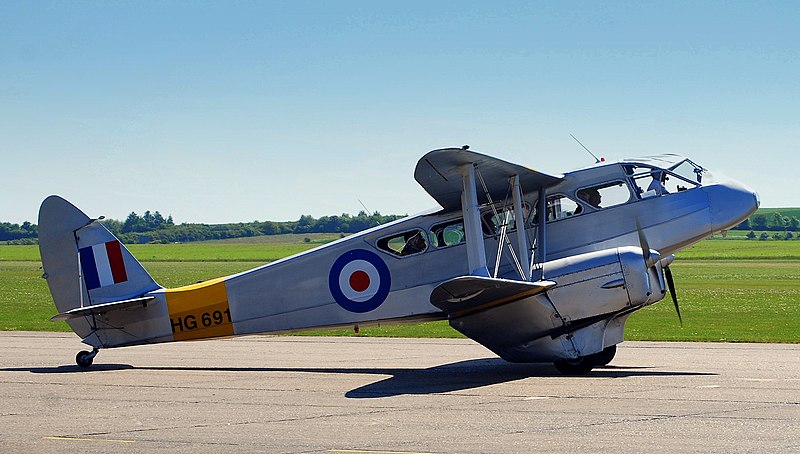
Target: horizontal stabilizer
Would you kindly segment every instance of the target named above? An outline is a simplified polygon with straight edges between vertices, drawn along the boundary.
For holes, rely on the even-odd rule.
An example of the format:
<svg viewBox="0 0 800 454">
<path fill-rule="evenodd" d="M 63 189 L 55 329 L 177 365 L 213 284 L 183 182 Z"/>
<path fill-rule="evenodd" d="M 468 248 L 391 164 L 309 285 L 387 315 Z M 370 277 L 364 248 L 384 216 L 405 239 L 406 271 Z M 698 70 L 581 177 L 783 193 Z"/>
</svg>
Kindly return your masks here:
<svg viewBox="0 0 800 454">
<path fill-rule="evenodd" d="M 464 166 L 474 165 L 486 185 L 486 190 L 493 200 L 502 200 L 508 195 L 509 179 L 514 176 L 519 176 L 522 190 L 529 193 L 538 191 L 540 188 L 555 185 L 563 180 L 563 176 L 546 174 L 529 168 L 475 152 L 454 148 L 430 151 L 418 161 L 414 175 L 416 181 L 446 210 L 461 210 L 461 194 L 463 190 L 463 182 Z M 483 204 L 488 202 L 485 191 L 479 191 L 478 203 Z"/>
<path fill-rule="evenodd" d="M 431 294 L 430 303 L 444 311 L 452 318 L 456 318 L 516 301 L 538 294 L 557 284 L 551 281 L 543 281 L 531 282 L 500 279 L 477 276 L 460 276 L 445 282 L 436 287 Z"/>
<path fill-rule="evenodd" d="M 155 301 L 155 297 L 149 296 L 125 300 L 77 308 L 64 312 L 52 317 L 49 321 L 63 321 L 75 318 L 106 313 L 111 311 L 127 309 L 146 308 L 150 302 Z"/>
</svg>

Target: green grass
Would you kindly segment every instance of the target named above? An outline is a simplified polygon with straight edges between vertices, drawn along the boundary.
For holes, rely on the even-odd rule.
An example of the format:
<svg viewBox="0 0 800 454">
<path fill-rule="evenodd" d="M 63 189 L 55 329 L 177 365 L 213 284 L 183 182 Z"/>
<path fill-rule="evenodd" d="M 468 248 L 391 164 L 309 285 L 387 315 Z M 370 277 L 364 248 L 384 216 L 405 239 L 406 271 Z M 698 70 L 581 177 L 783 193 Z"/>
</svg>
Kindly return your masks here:
<svg viewBox="0 0 800 454">
<path fill-rule="evenodd" d="M 201 242 L 164 244 L 125 245 L 141 262 L 164 261 L 203 261 L 207 262 L 222 261 L 247 261 L 268 262 L 311 249 L 340 238 L 340 234 L 309 234 L 305 235 L 288 234 Z M 0 261 L 40 261 L 40 257 L 38 245 L 0 245 Z"/>
<path fill-rule="evenodd" d="M 800 342 L 800 241 L 763 241 L 728 240 L 702 242 L 680 253 L 672 266 L 685 326 L 680 327 L 669 297 L 633 315 L 626 326 L 626 338 L 633 340 L 678 340 L 754 342 Z M 319 243 L 303 242 L 304 235 L 270 243 L 249 244 L 237 241 L 160 245 L 132 245 L 131 249 L 157 281 L 167 287 L 175 287 L 247 270 L 288 254 L 315 247 Z M 56 313 L 46 283 L 40 276 L 41 272 L 37 246 L 0 246 L 0 330 L 28 330 L 69 331 L 65 322 L 52 323 L 47 320 Z M 358 336 L 437 337 L 463 337 L 444 321 L 410 325 L 362 326 Z M 306 333 L 313 335 L 354 335 L 352 330 L 335 330 Z"/>
<path fill-rule="evenodd" d="M 69 327 L 64 323 L 52 323 L 47 320 L 57 312 L 53 303 L 45 280 L 40 277 L 42 273 L 41 264 L 37 261 L 0 261 L 0 330 L 68 331 Z M 7 247 L 21 247 L 19 246 L 0 246 L 0 250 Z"/>
<path fill-rule="evenodd" d="M 677 254 L 680 261 L 703 260 L 762 260 L 766 261 L 777 260 L 800 260 L 800 240 L 784 241 L 775 241 L 737 240 L 703 241 Z"/>
<path fill-rule="evenodd" d="M 234 238 L 222 240 L 212 240 L 199 243 L 200 244 L 281 244 L 309 243 L 318 245 L 330 242 L 350 234 L 330 233 L 310 233 L 306 234 L 292 234 L 270 235 L 265 235 L 250 237 Z"/>
<path fill-rule="evenodd" d="M 626 340 L 672 340 L 750 342 L 800 342 L 800 260 L 684 260 L 682 256 L 671 267 L 675 278 L 679 302 L 684 323 L 681 328 L 669 295 L 660 302 L 632 315 L 626 326 Z"/>
<path fill-rule="evenodd" d="M 39 262 L 40 258 L 38 245 L 0 245 L 0 262 L 5 261 L 34 261 Z"/>
<path fill-rule="evenodd" d="M 158 283 L 166 287 L 175 287 L 244 271 L 295 253 L 302 252 L 339 238 L 339 234 L 310 234 L 306 235 L 276 235 L 256 243 L 244 243 L 235 240 L 174 244 L 127 245 Z M 38 245 L 0 245 L 0 330 L 69 331 L 69 326 L 63 322 L 53 323 L 48 320 L 58 312 L 53 303 L 45 280 L 40 277 L 42 273 Z"/>
<path fill-rule="evenodd" d="M 229 244 L 219 243 L 180 243 L 172 244 L 133 245 L 128 247 L 132 254 L 143 262 L 172 262 L 176 261 L 189 262 L 234 262 L 248 261 L 269 262 L 319 246 L 319 244 L 306 243 L 292 244 L 273 244 L 263 243 L 255 244 L 233 243 Z"/>
</svg>

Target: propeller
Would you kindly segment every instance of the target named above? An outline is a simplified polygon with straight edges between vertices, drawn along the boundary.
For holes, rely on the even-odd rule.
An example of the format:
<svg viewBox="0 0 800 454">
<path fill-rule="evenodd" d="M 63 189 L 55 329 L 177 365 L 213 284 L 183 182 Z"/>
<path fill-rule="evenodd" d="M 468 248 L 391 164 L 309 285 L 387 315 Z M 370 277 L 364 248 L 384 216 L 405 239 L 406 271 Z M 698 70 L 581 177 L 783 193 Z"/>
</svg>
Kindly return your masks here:
<svg viewBox="0 0 800 454">
<path fill-rule="evenodd" d="M 664 267 L 664 272 L 670 294 L 672 298 L 676 312 L 678 316 L 681 327 L 683 327 L 682 316 L 679 307 L 673 276 L 669 266 Z"/>
<path fill-rule="evenodd" d="M 652 254 L 646 237 L 637 216 L 636 221 L 637 232 L 645 264 L 647 268 L 654 266 L 656 262 L 661 261 L 660 257 L 656 253 L 656 258 L 652 258 Z M 663 262 L 664 263 L 663 267 L 664 273 L 670 294 L 672 298 L 675 309 L 678 316 L 681 327 L 683 327 L 682 317 L 680 312 L 673 276 L 669 266 L 673 258 L 669 258 Z"/>
<path fill-rule="evenodd" d="M 636 223 L 637 227 L 637 231 L 639 239 L 640 245 L 645 263 L 648 268 L 653 265 L 650 262 L 650 248 L 645 235 L 637 219 Z"/>
</svg>

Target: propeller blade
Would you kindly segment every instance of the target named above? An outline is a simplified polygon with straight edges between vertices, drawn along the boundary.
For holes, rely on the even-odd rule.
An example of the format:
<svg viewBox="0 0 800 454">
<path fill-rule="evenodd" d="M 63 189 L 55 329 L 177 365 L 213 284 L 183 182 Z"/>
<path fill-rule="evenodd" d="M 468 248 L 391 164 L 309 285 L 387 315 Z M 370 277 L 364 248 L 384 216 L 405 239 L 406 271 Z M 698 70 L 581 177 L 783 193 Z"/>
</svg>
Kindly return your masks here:
<svg viewBox="0 0 800 454">
<path fill-rule="evenodd" d="M 681 326 L 683 326 L 682 319 L 675 289 L 674 281 L 672 273 L 668 266 L 664 268 L 664 271 L 670 294 L 671 294 L 675 309 L 677 313 Z"/>
<path fill-rule="evenodd" d="M 643 256 L 645 263 L 648 268 L 653 265 L 650 262 L 650 248 L 645 235 L 637 217 L 636 222 L 637 232 Z"/>
</svg>

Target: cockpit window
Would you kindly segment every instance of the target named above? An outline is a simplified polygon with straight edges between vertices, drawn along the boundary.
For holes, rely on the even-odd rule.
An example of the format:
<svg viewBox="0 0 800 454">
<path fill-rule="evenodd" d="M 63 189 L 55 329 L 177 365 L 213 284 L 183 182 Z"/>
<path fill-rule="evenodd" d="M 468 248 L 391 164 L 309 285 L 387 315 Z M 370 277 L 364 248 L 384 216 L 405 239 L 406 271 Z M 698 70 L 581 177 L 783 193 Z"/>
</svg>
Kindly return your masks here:
<svg viewBox="0 0 800 454">
<path fill-rule="evenodd" d="M 576 194 L 580 200 L 595 208 L 605 208 L 623 204 L 630 200 L 631 194 L 627 184 L 622 181 L 617 181 L 578 190 Z"/>
<path fill-rule="evenodd" d="M 577 215 L 583 211 L 583 207 L 573 200 L 565 195 L 559 194 L 547 197 L 547 222 L 555 221 Z M 538 210 L 534 209 L 534 213 L 532 217 L 532 223 L 534 224 L 538 223 Z"/>
<path fill-rule="evenodd" d="M 382 238 L 377 241 L 378 248 L 399 256 L 406 256 L 424 252 L 427 248 L 426 236 L 422 230 L 417 229 Z"/>
<path fill-rule="evenodd" d="M 555 195 L 557 196 L 548 197 L 547 202 L 547 218 L 548 222 L 558 220 L 576 215 L 580 213 L 582 209 L 574 200 L 562 195 Z"/>
<path fill-rule="evenodd" d="M 684 173 L 687 169 L 701 169 L 696 172 L 693 170 L 688 171 L 693 175 L 691 178 L 678 174 L 670 170 L 666 170 L 655 167 L 640 165 L 630 165 L 626 166 L 626 173 L 631 176 L 635 191 L 640 199 L 642 199 L 674 193 L 681 192 L 695 187 L 699 185 L 698 179 L 702 179 L 702 168 L 696 167 L 688 160 L 684 160 L 682 163 L 675 167 L 675 169 L 681 168 Z M 681 167 L 688 163 L 689 167 Z"/>
</svg>

